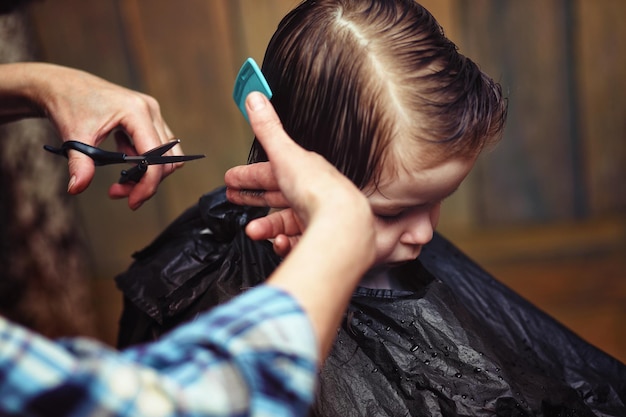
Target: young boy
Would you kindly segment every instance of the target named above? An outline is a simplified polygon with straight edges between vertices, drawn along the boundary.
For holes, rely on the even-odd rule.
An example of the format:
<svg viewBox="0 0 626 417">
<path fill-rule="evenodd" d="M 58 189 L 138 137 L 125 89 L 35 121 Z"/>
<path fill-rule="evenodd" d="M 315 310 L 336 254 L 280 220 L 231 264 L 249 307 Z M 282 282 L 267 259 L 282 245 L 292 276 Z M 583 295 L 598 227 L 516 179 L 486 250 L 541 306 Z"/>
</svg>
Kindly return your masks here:
<svg viewBox="0 0 626 417">
<path fill-rule="evenodd" d="M 284 18 L 268 45 L 262 69 L 273 92 L 272 101 L 287 132 L 303 147 L 321 154 L 364 191 L 378 219 L 378 265 L 391 265 L 415 260 L 424 244 L 430 241 L 438 220 L 441 201 L 454 192 L 468 174 L 481 150 L 501 137 L 506 114 L 506 104 L 499 85 L 483 74 L 472 61 L 458 53 L 455 45 L 447 39 L 430 13 L 413 1 L 336 1 L 304 2 Z M 390 286 L 389 277 L 369 276 L 364 286 Z M 250 163 L 266 160 L 263 149 L 256 142 L 251 150 Z M 254 204 L 254 197 L 236 200 L 239 204 Z M 277 251 L 284 255 L 285 250 L 278 241 Z"/>
<path fill-rule="evenodd" d="M 563 415 L 586 415 L 592 410 L 606 412 L 619 401 L 588 405 L 585 399 L 607 390 L 620 390 L 613 383 L 626 375 L 626 371 L 601 354 L 596 354 L 604 377 L 584 379 L 586 390 L 576 391 L 584 365 L 572 358 L 589 347 L 505 288 L 436 236 L 432 244 L 441 201 L 456 190 L 470 171 L 480 151 L 499 140 L 507 113 L 500 87 L 467 58 L 459 54 L 430 13 L 412 0 L 305 0 L 282 20 L 266 51 L 262 69 L 273 92 L 272 102 L 288 134 L 305 148 L 321 154 L 364 192 L 376 217 L 376 263 L 356 289 L 334 345 L 320 375 L 320 384 L 313 415 L 327 416 L 534 415 L 556 410 Z M 290 209 L 271 181 L 263 164 L 253 164 L 244 178 L 227 175 L 228 192 L 221 190 L 203 196 L 198 205 L 186 212 L 148 248 L 136 255 L 136 262 L 116 281 L 126 296 L 126 307 L 121 323 L 120 346 L 151 339 L 264 279 L 281 259 L 297 241 L 298 235 L 289 231 Z M 246 235 L 242 227 L 266 211 L 249 207 L 259 205 L 285 209 L 249 224 Z M 261 146 L 253 144 L 249 162 L 260 162 L 267 159 Z M 276 227 L 286 230 L 270 244 L 264 239 L 275 236 Z M 550 334 L 558 343 L 545 344 L 545 334 Z M 238 192 L 250 188 L 262 189 L 263 193 Z M 233 202 L 249 206 L 239 208 L 227 202 Z"/>
</svg>

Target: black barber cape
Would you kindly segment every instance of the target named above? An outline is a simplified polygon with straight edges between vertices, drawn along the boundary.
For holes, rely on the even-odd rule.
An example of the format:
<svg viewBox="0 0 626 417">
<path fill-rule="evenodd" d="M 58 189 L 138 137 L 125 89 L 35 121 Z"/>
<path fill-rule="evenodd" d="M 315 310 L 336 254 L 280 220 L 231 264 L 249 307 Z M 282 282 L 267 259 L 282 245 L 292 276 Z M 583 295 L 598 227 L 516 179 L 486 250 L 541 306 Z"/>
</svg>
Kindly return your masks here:
<svg viewBox="0 0 626 417">
<path fill-rule="evenodd" d="M 311 415 L 328 417 L 373 416 L 517 416 L 575 417 L 610 416 L 626 417 L 626 366 L 583 340 L 496 280 L 437 233 L 417 260 L 394 271 L 404 290 L 378 290 L 359 288 L 355 291 L 330 355 L 320 372 L 319 389 Z M 127 271 L 116 277 L 117 285 L 124 295 L 124 308 L 120 323 L 119 348 L 155 339 L 172 328 L 262 282 L 280 262 L 269 242 L 253 242 L 246 237 L 243 228 L 249 220 L 265 214 L 265 209 L 235 206 L 227 201 L 224 187 L 204 196 L 163 231 L 151 245 L 134 255 L 134 262 Z"/>
</svg>

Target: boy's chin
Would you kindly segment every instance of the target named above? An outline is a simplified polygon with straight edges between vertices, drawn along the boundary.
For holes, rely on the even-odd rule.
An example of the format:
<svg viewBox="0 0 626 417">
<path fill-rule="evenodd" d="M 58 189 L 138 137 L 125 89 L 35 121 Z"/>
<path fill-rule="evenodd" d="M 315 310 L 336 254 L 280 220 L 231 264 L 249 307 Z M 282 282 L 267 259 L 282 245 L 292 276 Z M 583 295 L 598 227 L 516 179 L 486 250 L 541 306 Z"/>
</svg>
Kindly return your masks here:
<svg viewBox="0 0 626 417">
<path fill-rule="evenodd" d="M 402 266 L 412 262 L 418 258 L 415 258 L 411 259 L 394 261 L 390 260 L 388 261 L 384 261 L 373 266 L 370 270 L 374 271 L 379 270 L 391 269 L 394 268 Z"/>
<path fill-rule="evenodd" d="M 399 267 L 405 265 L 414 261 L 416 259 L 412 259 L 410 260 L 405 260 L 401 261 L 389 262 L 385 264 L 386 268 L 392 268 Z"/>
<path fill-rule="evenodd" d="M 405 248 L 402 248 L 403 250 L 394 251 L 386 256 L 376 261 L 374 268 L 393 268 L 399 266 L 405 265 L 414 261 L 418 258 L 421 252 L 422 247 L 414 247 L 409 250 L 405 250 Z"/>
</svg>

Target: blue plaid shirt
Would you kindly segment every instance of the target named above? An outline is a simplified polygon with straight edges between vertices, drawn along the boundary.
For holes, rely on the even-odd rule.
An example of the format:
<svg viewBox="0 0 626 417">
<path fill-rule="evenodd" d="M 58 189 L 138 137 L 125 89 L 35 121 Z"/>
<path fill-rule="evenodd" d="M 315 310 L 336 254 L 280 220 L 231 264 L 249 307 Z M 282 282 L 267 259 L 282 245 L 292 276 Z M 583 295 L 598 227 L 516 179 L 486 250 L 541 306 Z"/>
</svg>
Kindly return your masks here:
<svg viewBox="0 0 626 417">
<path fill-rule="evenodd" d="M 184 416 L 305 416 L 313 398 L 317 359 L 316 343 L 310 322 L 294 299 L 278 289 L 262 285 L 176 329 L 158 341 L 119 352 L 97 342 L 85 339 L 69 339 L 53 342 L 0 317 L 0 415 L 47 416 L 157 416 L 161 417 Z"/>
</svg>

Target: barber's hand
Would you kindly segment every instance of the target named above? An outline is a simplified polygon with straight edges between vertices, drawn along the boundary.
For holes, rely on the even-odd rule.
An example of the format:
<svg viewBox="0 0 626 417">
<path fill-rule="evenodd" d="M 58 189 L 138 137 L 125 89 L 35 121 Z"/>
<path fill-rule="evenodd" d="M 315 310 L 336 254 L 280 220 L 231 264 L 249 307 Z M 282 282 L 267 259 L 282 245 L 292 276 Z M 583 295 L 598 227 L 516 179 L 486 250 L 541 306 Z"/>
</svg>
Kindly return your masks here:
<svg viewBox="0 0 626 417">
<path fill-rule="evenodd" d="M 292 209 L 288 207 L 289 203 L 278 189 L 278 185 L 271 171 L 268 175 L 272 176 L 271 180 L 275 185 L 276 189 L 269 183 L 258 183 L 259 176 L 264 177 L 266 169 L 265 165 L 270 168 L 269 161 L 256 164 L 236 167 L 226 172 L 225 181 L 228 186 L 227 197 L 231 202 L 242 205 L 259 206 L 265 206 L 275 208 L 285 208 L 278 211 L 274 211 L 264 217 L 251 221 L 246 228 L 246 234 L 253 240 L 273 239 L 274 250 L 280 256 L 285 258 L 298 241 L 305 228 L 303 223 Z M 248 175 L 253 183 L 257 183 L 260 190 L 268 191 L 251 191 L 252 185 L 245 185 Z M 242 186 L 246 189 L 238 189 Z"/>
<path fill-rule="evenodd" d="M 291 207 L 251 221 L 245 230 L 251 238 L 275 237 L 277 242 L 284 241 L 277 250 L 290 253 L 267 280 L 267 284 L 280 288 L 293 296 L 309 318 L 316 336 L 321 362 L 327 357 L 351 295 L 363 274 L 374 262 L 376 250 L 374 224 L 374 217 L 367 199 L 356 186 L 320 155 L 303 149 L 286 134 L 268 99 L 260 93 L 252 93 L 247 97 L 246 106 L 251 125 L 270 162 L 232 168 L 226 173 L 227 195 L 231 201 L 255 205 L 279 204 Z M 262 191 L 256 194 L 246 193 L 249 189 Z"/>
<path fill-rule="evenodd" d="M 230 169 L 225 175 L 228 200 L 238 204 L 286 208 L 250 222 L 246 229 L 248 236 L 254 240 L 274 238 L 274 248 L 279 255 L 286 256 L 296 243 L 305 229 L 315 221 L 324 228 L 326 236 L 334 236 L 340 232 L 343 238 L 353 239 L 358 251 L 362 245 L 370 245 L 373 254 L 373 216 L 366 198 L 353 184 L 320 155 L 303 149 L 285 133 L 279 119 L 269 101 L 261 93 L 251 93 L 247 100 L 248 113 L 254 133 L 268 155 L 269 162 L 240 166 Z M 367 254 L 371 249 L 363 249 Z"/>
<path fill-rule="evenodd" d="M 63 140 L 76 140 L 95 146 L 102 142 L 112 131 L 116 130 L 115 137 L 118 151 L 133 155 L 138 155 L 172 140 L 174 136 L 163 119 L 157 101 L 150 96 L 124 88 L 82 71 L 54 65 L 36 63 L 32 70 L 41 72 L 46 80 L 46 95 L 38 100 L 46 110 L 48 116 L 58 130 Z M 128 204 L 131 209 L 137 209 L 141 204 L 154 195 L 161 180 L 183 164 L 169 164 L 165 165 L 151 165 L 138 184 L 113 184 L 108 191 L 111 198 L 128 198 Z M 87 188 L 93 178 L 95 169 L 91 159 L 79 152 L 71 151 L 69 155 L 69 168 L 70 180 L 68 186 L 68 193 L 77 194 Z M 167 155 L 183 155 L 179 144 L 169 151 Z"/>
<path fill-rule="evenodd" d="M 254 240 L 273 239 L 274 250 L 280 256 L 285 257 L 296 244 L 305 227 L 289 206 L 289 202 L 281 192 L 270 162 L 261 162 L 250 165 L 238 166 L 228 171 L 225 175 L 225 182 L 228 187 L 226 193 L 229 200 L 234 203 L 242 205 L 263 206 L 283 209 L 271 213 L 264 217 L 253 221 L 246 228 L 247 235 Z"/>
</svg>

